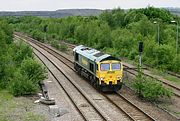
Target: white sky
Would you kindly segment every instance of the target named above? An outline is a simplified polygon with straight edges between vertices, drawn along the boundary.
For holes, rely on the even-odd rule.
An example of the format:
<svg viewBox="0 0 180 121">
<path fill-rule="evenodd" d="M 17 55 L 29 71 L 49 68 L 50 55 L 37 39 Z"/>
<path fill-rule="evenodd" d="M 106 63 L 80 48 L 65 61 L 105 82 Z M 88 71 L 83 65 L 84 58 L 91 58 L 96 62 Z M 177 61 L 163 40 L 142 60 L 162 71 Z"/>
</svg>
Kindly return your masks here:
<svg viewBox="0 0 180 121">
<path fill-rule="evenodd" d="M 106 9 L 116 8 L 119 7 L 124 9 L 129 8 L 139 8 L 146 7 L 149 5 L 156 7 L 180 7 L 180 0 L 0 0 L 0 11 L 16 11 L 27 10 L 32 11 L 41 10 L 39 11 L 46 10 L 52 10 L 63 9 L 82 8 L 87 8 Z"/>
</svg>

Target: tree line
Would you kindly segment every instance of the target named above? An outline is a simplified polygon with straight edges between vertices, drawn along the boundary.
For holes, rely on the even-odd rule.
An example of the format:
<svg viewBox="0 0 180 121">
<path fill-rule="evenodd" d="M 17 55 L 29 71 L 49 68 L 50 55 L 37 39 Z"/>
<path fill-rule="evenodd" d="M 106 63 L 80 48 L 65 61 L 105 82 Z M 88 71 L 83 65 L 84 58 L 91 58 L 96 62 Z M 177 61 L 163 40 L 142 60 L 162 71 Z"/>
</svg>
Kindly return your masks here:
<svg viewBox="0 0 180 121">
<path fill-rule="evenodd" d="M 15 31 L 24 32 L 38 40 L 44 42 L 54 43 L 54 41 L 66 41 L 72 43 L 78 44 L 82 44 L 96 48 L 104 51 L 113 55 L 117 57 L 125 57 L 132 60 L 138 61 L 138 42 L 143 40 L 144 44 L 143 62 L 151 66 L 162 70 L 169 71 L 180 72 L 180 48 L 176 54 L 176 24 L 171 23 L 172 20 L 175 20 L 176 22 L 180 22 L 180 17 L 176 16 L 172 14 L 168 11 L 164 9 L 157 8 L 151 7 L 139 9 L 131 9 L 127 11 L 119 8 L 110 11 L 108 10 L 104 12 L 98 16 L 93 16 L 85 17 L 79 16 L 60 18 L 42 18 L 29 16 L 21 17 L 8 17 L 6 18 Z M 158 37 L 158 25 L 159 27 L 159 40 Z M 45 26 L 47 26 L 47 30 L 45 30 Z"/>
<path fill-rule="evenodd" d="M 7 21 L 1 19 L 0 22 L 0 90 L 5 89 L 12 93 L 12 94 L 16 96 L 28 94 L 32 94 L 36 93 L 39 89 L 39 85 L 38 83 L 45 78 L 46 78 L 46 70 L 34 57 L 33 52 L 29 45 L 26 44 L 21 41 L 14 41 L 13 38 L 13 29 L 9 24 Z"/>
</svg>

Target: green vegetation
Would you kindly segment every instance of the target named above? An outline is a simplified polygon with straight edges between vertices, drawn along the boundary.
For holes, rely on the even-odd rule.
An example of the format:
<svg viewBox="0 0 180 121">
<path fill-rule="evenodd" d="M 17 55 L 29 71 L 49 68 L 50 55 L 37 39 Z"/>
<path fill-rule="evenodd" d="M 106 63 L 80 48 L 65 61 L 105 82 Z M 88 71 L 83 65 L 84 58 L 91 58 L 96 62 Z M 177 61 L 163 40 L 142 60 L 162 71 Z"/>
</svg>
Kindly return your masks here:
<svg viewBox="0 0 180 121">
<path fill-rule="evenodd" d="M 39 115 L 32 112 L 28 113 L 24 121 L 45 121 L 45 119 L 44 115 Z"/>
<path fill-rule="evenodd" d="M 163 73 L 165 72 L 160 70 L 154 69 L 150 69 L 150 70 L 152 73 L 153 74 L 159 75 L 163 77 L 163 78 L 176 83 L 176 84 L 180 84 L 180 79 L 179 78 L 168 74 L 169 73 Z"/>
<path fill-rule="evenodd" d="M 24 59 L 21 64 L 20 68 L 14 74 L 14 78 L 13 80 L 9 82 L 9 88 L 11 93 L 15 95 L 20 95 L 36 93 L 39 88 L 39 82 L 46 78 L 46 72 L 45 68 L 44 68 L 36 61 L 31 58 L 27 58 L 29 59 Z"/>
<path fill-rule="evenodd" d="M 171 90 L 164 87 L 162 83 L 155 80 L 151 78 L 147 78 L 146 76 L 146 78 L 142 76 L 141 71 L 139 71 L 138 76 L 137 74 L 136 79 L 133 84 L 134 89 L 135 89 L 139 96 L 140 97 L 147 100 L 152 101 L 157 101 L 161 98 L 167 98 L 171 99 L 172 95 L 172 91 Z"/>
<path fill-rule="evenodd" d="M 32 50 L 29 46 L 22 42 L 16 41 L 18 42 L 13 42 L 13 33 L 12 29 L 8 24 L 6 21 L 1 20 L 0 23 L 0 72 L 0 89 L 6 89 L 14 95 L 17 96 L 27 94 L 31 94 L 36 93 L 39 88 L 38 86 L 38 82 L 46 78 L 46 71 L 44 67 L 35 60 L 33 55 Z"/>
<path fill-rule="evenodd" d="M 157 68 L 161 70 L 167 70 L 176 72 L 180 73 L 180 59 L 179 48 L 177 56 L 175 51 L 176 43 L 176 25 L 170 22 L 174 19 L 180 23 L 180 17 L 172 15 L 168 10 L 150 7 L 142 9 L 132 9 L 126 12 L 123 10 L 118 8 L 111 11 L 104 11 L 101 15 L 97 16 L 93 16 L 85 17 L 79 16 L 60 18 L 41 18 L 28 16 L 22 17 L 11 17 L 7 18 L 9 22 L 16 31 L 24 32 L 40 41 L 44 42 L 44 37 L 46 36 L 49 43 L 53 43 L 53 46 L 59 48 L 59 45 L 55 44 L 62 40 L 66 40 L 71 43 L 82 44 L 96 48 L 100 49 L 117 57 L 128 57 L 129 59 L 137 61 L 138 59 L 138 48 L 137 46 L 139 41 L 143 41 L 144 43 L 143 62 L 153 67 Z M 160 35 L 159 39 L 160 45 L 158 44 L 157 33 L 157 24 L 153 24 L 155 20 L 159 24 L 160 32 L 159 30 Z M 44 28 L 47 24 L 48 27 L 45 33 Z"/>
<path fill-rule="evenodd" d="M 59 41 L 55 40 L 51 41 L 51 46 L 52 46 L 58 50 L 63 51 L 67 51 L 68 49 L 67 45 L 60 44 Z"/>
<path fill-rule="evenodd" d="M 23 95 L 36 93 L 39 89 L 38 82 L 46 78 L 46 71 L 44 67 L 38 62 L 35 60 L 32 49 L 26 44 L 21 41 L 13 41 L 13 30 L 9 24 L 4 20 L 0 20 L 0 121 L 12 121 L 16 120 L 35 121 L 43 121 L 46 119 L 41 114 L 37 114 L 30 110 L 35 106 L 35 105 L 27 99 L 22 97 L 15 98 L 14 96 L 19 96 Z"/>
</svg>

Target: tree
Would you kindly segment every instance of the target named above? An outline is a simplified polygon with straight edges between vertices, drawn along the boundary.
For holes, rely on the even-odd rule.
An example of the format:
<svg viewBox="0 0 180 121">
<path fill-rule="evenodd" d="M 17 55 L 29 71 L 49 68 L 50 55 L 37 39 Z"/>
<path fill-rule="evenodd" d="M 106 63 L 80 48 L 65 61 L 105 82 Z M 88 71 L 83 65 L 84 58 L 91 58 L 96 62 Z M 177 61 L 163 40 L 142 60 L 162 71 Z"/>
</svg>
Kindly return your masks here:
<svg viewBox="0 0 180 121">
<path fill-rule="evenodd" d="M 111 47 L 112 45 L 112 40 L 110 32 L 110 26 L 109 28 L 108 24 L 102 24 L 97 32 L 98 41 L 97 48 L 101 49 L 105 47 Z"/>
<path fill-rule="evenodd" d="M 113 43 L 113 47 L 117 49 L 116 50 L 120 53 L 121 56 L 128 56 L 129 52 L 132 50 L 134 43 L 134 41 L 132 33 L 126 29 L 121 29 L 119 28 L 113 31 L 112 32 L 111 36 L 112 36 Z"/>
<path fill-rule="evenodd" d="M 78 41 L 78 42 L 83 44 L 87 43 L 88 39 L 88 31 L 87 26 L 88 25 L 82 24 L 78 26 L 77 27 L 75 31 L 75 39 L 79 40 Z"/>
<path fill-rule="evenodd" d="M 104 12 L 99 16 L 100 20 L 107 22 L 110 27 L 113 27 L 114 26 L 112 14 L 108 11 L 107 10 Z"/>
</svg>

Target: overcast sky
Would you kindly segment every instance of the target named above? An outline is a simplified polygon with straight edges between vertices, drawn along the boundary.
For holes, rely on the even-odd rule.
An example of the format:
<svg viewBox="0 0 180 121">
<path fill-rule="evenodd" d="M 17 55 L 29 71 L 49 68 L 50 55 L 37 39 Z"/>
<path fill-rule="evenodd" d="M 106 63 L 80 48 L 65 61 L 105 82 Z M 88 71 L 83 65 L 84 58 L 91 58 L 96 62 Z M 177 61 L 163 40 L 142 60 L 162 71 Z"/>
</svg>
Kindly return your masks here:
<svg viewBox="0 0 180 121">
<path fill-rule="evenodd" d="M 86 8 L 105 9 L 110 9 L 119 7 L 124 9 L 131 8 L 139 8 L 146 7 L 149 5 L 156 7 L 180 7 L 180 0 L 0 0 L 0 11 L 11 11 L 32 10 L 34 11 L 38 10 L 42 11 L 43 10 L 50 10 L 50 11 L 59 9 L 63 9 L 82 8 Z"/>
</svg>

